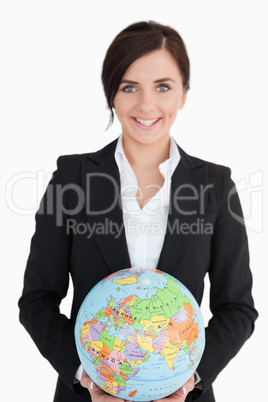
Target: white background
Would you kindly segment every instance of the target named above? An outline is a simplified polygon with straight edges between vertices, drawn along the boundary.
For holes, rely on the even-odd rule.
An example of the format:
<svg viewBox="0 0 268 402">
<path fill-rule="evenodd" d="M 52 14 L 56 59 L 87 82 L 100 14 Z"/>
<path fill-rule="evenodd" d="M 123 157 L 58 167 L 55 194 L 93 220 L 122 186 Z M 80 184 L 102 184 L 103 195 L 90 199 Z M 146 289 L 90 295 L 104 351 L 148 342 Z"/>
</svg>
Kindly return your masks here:
<svg viewBox="0 0 268 402">
<path fill-rule="evenodd" d="M 235 358 L 215 381 L 216 402 L 264 400 L 263 393 L 267 395 L 264 370 L 267 365 L 267 262 L 265 258 L 267 254 L 267 222 L 262 209 L 266 198 L 267 148 L 264 142 L 268 134 L 267 113 L 268 80 L 267 41 L 268 37 L 266 1 L 224 0 L 158 1 L 154 0 L 116 1 L 8 1 L 0 3 L 0 71 L 1 188 L 3 192 L 1 198 L 2 269 L 0 294 L 1 300 L 1 346 L 2 389 L 7 392 L 6 401 L 15 399 L 7 393 L 14 390 L 20 400 L 45 402 L 52 401 L 57 374 L 40 354 L 24 328 L 19 324 L 17 303 L 22 290 L 23 276 L 34 226 L 34 214 L 45 189 L 49 175 L 56 167 L 56 160 L 59 155 L 97 150 L 121 134 L 118 122 L 105 133 L 109 118 L 100 78 L 102 62 L 108 46 L 116 34 L 131 23 L 142 20 L 154 20 L 170 25 L 179 31 L 186 43 L 191 63 L 191 87 L 185 107 L 178 115 L 171 133 L 186 152 L 232 168 L 232 177 L 237 184 L 247 223 L 254 283 L 254 298 L 260 314 L 254 334 Z M 62 311 L 69 315 L 71 293 L 62 304 Z M 209 317 L 207 292 L 202 307 L 206 321 Z"/>
</svg>

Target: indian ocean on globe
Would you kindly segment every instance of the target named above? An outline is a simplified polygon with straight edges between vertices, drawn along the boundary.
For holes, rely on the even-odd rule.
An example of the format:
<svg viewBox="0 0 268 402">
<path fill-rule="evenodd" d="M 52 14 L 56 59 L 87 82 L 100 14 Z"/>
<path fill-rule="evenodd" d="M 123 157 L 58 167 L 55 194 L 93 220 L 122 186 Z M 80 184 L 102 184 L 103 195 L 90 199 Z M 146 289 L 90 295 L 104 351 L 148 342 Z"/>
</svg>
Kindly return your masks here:
<svg viewBox="0 0 268 402">
<path fill-rule="evenodd" d="M 105 278 L 92 288 L 84 300 L 78 313 L 75 325 L 75 340 L 78 353 L 83 367 L 93 381 L 106 392 L 114 396 L 128 400 L 145 401 L 163 398 L 173 393 L 185 384 L 193 374 L 199 363 L 205 347 L 205 333 L 202 315 L 198 305 L 190 291 L 180 282 L 170 275 L 162 271 L 142 268 L 131 268 L 118 271 Z"/>
</svg>

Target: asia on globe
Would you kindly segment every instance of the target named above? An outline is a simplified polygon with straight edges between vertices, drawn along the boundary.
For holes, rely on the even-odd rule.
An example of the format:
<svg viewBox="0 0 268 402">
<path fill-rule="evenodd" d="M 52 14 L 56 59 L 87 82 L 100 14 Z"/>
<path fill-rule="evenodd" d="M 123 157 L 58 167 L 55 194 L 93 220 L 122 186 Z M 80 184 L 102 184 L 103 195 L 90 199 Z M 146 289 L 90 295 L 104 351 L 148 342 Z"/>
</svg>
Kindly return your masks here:
<svg viewBox="0 0 268 402">
<path fill-rule="evenodd" d="M 175 392 L 186 383 L 196 370 L 202 356 L 205 345 L 205 331 L 202 315 L 197 302 L 188 289 L 174 277 L 162 271 L 145 268 L 128 268 L 116 272 L 105 278 L 92 288 L 84 300 L 78 313 L 75 325 L 75 338 L 76 346 L 81 363 L 87 373 L 94 382 L 106 392 L 116 397 L 134 401 L 145 401 L 163 398 Z"/>
</svg>

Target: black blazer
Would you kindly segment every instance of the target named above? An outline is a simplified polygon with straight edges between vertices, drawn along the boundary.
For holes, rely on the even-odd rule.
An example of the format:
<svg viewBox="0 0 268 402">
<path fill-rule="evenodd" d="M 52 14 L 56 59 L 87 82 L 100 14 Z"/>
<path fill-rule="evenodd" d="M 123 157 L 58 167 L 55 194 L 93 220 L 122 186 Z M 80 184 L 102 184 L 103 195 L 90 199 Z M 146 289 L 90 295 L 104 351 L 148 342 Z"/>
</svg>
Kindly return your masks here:
<svg viewBox="0 0 268 402">
<path fill-rule="evenodd" d="M 74 342 L 74 323 L 81 303 L 91 288 L 100 280 L 114 271 L 131 266 L 124 229 L 119 236 L 114 230 L 123 226 L 122 211 L 120 205 L 120 178 L 114 155 L 116 140 L 97 152 L 77 155 L 62 156 L 58 158 L 58 168 L 54 173 L 36 215 L 36 230 L 33 236 L 25 273 L 23 293 L 19 301 L 20 320 L 30 334 L 43 356 L 48 359 L 59 375 L 54 402 L 90 401 L 88 391 L 73 383 L 75 373 L 80 363 Z M 249 264 L 247 236 L 244 225 L 236 218 L 242 216 L 239 199 L 230 176 L 230 169 L 189 156 L 179 147 L 181 159 L 172 177 L 170 205 L 166 235 L 158 264 L 158 268 L 178 278 L 192 292 L 200 305 L 204 288 L 204 277 L 208 273 L 211 282 L 210 307 L 213 315 L 206 329 L 206 348 L 197 370 L 204 383 L 204 391 L 195 390 L 188 395 L 187 401 L 197 400 L 208 402 L 215 401 L 211 385 L 219 373 L 236 354 L 252 332 L 257 315 L 251 294 L 252 280 Z M 73 304 L 70 319 L 60 313 L 59 306 L 68 289 L 70 277 L 74 288 Z M 106 233 L 99 229 L 106 227 Z"/>
</svg>

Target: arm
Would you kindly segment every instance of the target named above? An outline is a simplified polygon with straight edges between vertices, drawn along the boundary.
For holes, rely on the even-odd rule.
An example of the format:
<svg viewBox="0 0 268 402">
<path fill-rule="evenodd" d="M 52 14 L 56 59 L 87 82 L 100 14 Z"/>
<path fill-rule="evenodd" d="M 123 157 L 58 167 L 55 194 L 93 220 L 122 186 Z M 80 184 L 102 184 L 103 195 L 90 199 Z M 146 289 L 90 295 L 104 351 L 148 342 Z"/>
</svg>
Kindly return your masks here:
<svg viewBox="0 0 268 402">
<path fill-rule="evenodd" d="M 24 286 L 22 296 L 19 301 L 20 315 L 20 320 L 33 339 L 42 354 L 52 365 L 69 387 L 73 389 L 73 381 L 76 370 L 80 363 L 75 347 L 73 331 L 74 323 L 60 312 L 59 307 L 62 299 L 66 296 L 69 282 L 69 261 L 71 246 L 71 236 L 67 234 L 64 225 L 64 218 L 62 225 L 57 225 L 56 216 L 61 206 L 56 203 L 56 189 L 64 184 L 64 157 L 59 157 L 58 162 L 58 169 L 53 175 L 36 215 L 36 229 L 32 239 L 30 253 L 27 263 L 24 280 Z M 63 200 L 67 208 L 66 196 Z"/>
<path fill-rule="evenodd" d="M 198 372 L 204 384 L 204 392 L 210 386 L 219 373 L 236 354 L 252 333 L 254 328 L 254 322 L 258 315 L 255 309 L 251 293 L 252 283 L 252 278 L 249 266 L 249 259 L 248 244 L 245 226 L 239 222 L 233 217 L 232 212 L 242 217 L 242 212 L 237 192 L 233 191 L 235 186 L 230 177 L 230 170 L 226 168 L 223 178 L 219 210 L 211 245 L 211 257 L 209 275 L 211 284 L 210 299 L 210 306 L 213 316 L 206 329 L 206 346 L 204 354 L 198 367 Z"/>
</svg>

